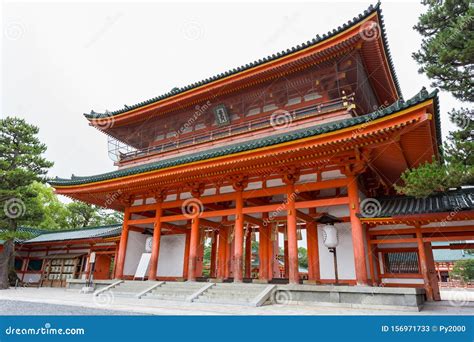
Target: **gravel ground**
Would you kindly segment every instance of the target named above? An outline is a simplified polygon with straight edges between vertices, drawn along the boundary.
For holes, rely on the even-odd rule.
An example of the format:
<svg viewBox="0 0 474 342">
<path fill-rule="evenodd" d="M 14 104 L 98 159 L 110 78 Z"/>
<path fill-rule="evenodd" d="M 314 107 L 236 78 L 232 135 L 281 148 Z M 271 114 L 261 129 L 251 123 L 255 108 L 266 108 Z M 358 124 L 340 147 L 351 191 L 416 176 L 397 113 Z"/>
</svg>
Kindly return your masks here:
<svg viewBox="0 0 474 342">
<path fill-rule="evenodd" d="M 0 300 L 0 315 L 147 315 L 134 312 L 128 312 L 115 310 L 101 309 L 97 309 L 77 306 L 63 305 L 40 303 L 19 301 L 7 300 Z"/>
</svg>

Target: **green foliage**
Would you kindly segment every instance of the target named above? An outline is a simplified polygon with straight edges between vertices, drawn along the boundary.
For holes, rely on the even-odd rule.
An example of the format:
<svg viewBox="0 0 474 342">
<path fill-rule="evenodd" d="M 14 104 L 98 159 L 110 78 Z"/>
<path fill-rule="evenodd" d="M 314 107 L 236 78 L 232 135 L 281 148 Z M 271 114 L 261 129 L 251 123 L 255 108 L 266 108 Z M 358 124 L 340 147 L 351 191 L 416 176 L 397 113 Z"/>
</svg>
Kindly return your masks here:
<svg viewBox="0 0 474 342">
<path fill-rule="evenodd" d="M 94 226 L 107 225 L 121 223 L 123 220 L 123 213 L 104 209 L 81 202 L 72 202 L 67 204 L 60 201 L 54 193 L 53 188 L 48 185 L 37 182 L 35 182 L 28 188 L 37 195 L 31 200 L 35 202 L 35 207 L 41 211 L 41 215 L 22 222 L 22 225 L 49 230 L 60 230 L 78 228 L 89 226 Z"/>
<path fill-rule="evenodd" d="M 474 102 L 474 79 L 472 74 L 474 58 L 474 6 L 470 6 L 469 0 L 447 0 L 442 2 L 434 1 L 428 1 L 428 11 L 420 16 L 418 24 L 414 27 L 423 37 L 421 49 L 412 56 L 421 65 L 420 72 L 425 73 L 433 81 L 433 85 L 450 92 L 457 98 L 463 101 Z M 474 124 L 474 113 L 472 109 L 463 108 L 452 110 L 449 114 L 450 119 L 459 128 L 455 131 L 450 133 L 441 150 L 442 160 L 433 159 L 432 163 L 425 163 L 414 169 L 407 170 L 401 175 L 402 185 L 395 185 L 395 189 L 402 194 L 418 197 L 426 197 L 435 193 L 467 185 L 474 185 L 474 144 L 473 140 Z"/>
<path fill-rule="evenodd" d="M 48 185 L 37 182 L 34 182 L 30 187 L 36 194 L 34 200 L 41 209 L 42 207 L 42 215 L 40 219 L 33 219 L 23 223 L 26 226 L 50 230 L 63 229 L 69 227 L 68 220 L 69 213 L 64 203 L 60 201 L 54 193 L 53 188 Z"/>
<path fill-rule="evenodd" d="M 308 260 L 307 249 L 303 247 L 299 247 L 298 250 L 298 262 L 300 267 L 307 269 L 308 267 Z"/>
<path fill-rule="evenodd" d="M 470 6 L 470 0 L 445 0 L 440 3 L 436 1 L 427 1 L 428 11 L 419 17 L 419 23 L 413 27 L 423 36 L 421 49 L 412 56 L 421 66 L 419 71 L 426 74 L 432 80 L 434 86 L 453 93 L 455 97 L 463 101 L 474 101 L 474 83 L 472 74 L 474 59 L 474 6 Z"/>
<path fill-rule="evenodd" d="M 46 146 L 36 137 L 40 130 L 35 126 L 28 124 L 22 119 L 12 117 L 8 117 L 0 120 L 0 199 L 2 206 L 2 210 L 0 210 L 0 228 L 16 231 L 16 227 L 21 224 L 26 223 L 32 220 L 38 220 L 42 218 L 43 212 L 36 199 L 36 192 L 31 187 L 34 182 L 44 182 L 47 171 L 54 164 L 41 156 L 46 150 Z"/>
<path fill-rule="evenodd" d="M 456 261 L 450 274 L 451 277 L 455 278 L 459 278 L 466 282 L 474 280 L 474 259 L 467 259 L 463 260 L 460 260 Z"/>
<path fill-rule="evenodd" d="M 42 208 L 36 200 L 36 193 L 31 187 L 34 182 L 44 182 L 48 170 L 53 164 L 42 156 L 47 147 L 36 138 L 40 130 L 36 127 L 27 123 L 22 119 L 11 117 L 0 119 L 0 222 L 1 237 L 4 241 L 3 249 L 0 253 L 0 289 L 9 288 L 9 275 L 13 265 L 14 245 L 13 240 L 25 238 L 24 234 L 17 232 L 17 227 L 21 224 L 33 220 L 38 220 L 42 218 L 43 214 Z"/>
<path fill-rule="evenodd" d="M 418 168 L 407 170 L 402 174 L 401 179 L 404 185 L 395 185 L 395 189 L 400 193 L 419 198 L 424 198 L 438 192 L 443 192 L 453 188 L 458 188 L 464 185 L 473 185 L 474 169 L 472 166 L 467 166 L 457 163 L 445 164 L 435 160 L 433 162 L 420 165 Z"/>
</svg>

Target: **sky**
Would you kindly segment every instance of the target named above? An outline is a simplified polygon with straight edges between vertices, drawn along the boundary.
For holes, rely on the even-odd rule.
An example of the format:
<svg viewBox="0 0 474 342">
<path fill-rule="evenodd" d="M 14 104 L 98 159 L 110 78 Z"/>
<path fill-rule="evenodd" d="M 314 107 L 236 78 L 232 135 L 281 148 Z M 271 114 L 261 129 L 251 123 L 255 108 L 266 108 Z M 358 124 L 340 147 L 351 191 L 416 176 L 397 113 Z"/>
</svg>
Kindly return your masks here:
<svg viewBox="0 0 474 342">
<path fill-rule="evenodd" d="M 171 90 L 209 77 L 299 44 L 336 28 L 364 11 L 372 2 L 365 1 L 261 2 L 227 2 L 187 3 L 176 1 L 172 3 L 148 2 L 36 2 L 3 2 L 1 10 L 2 31 L 1 46 L 1 116 L 19 116 L 40 128 L 39 139 L 48 146 L 46 157 L 55 163 L 48 176 L 70 177 L 97 174 L 116 169 L 108 156 L 106 136 L 90 126 L 83 116 L 84 112 L 114 110 L 146 100 Z M 414 95 L 424 86 L 430 89 L 430 80 L 417 72 L 418 66 L 410 55 L 420 48 L 421 38 L 413 29 L 419 16 L 426 8 L 417 1 L 382 1 L 382 7 L 389 44 L 396 71 L 404 97 L 409 98 Z M 449 94 L 442 91 L 440 95 L 443 137 L 454 128 L 446 114 L 452 108 L 462 105 Z"/>
</svg>

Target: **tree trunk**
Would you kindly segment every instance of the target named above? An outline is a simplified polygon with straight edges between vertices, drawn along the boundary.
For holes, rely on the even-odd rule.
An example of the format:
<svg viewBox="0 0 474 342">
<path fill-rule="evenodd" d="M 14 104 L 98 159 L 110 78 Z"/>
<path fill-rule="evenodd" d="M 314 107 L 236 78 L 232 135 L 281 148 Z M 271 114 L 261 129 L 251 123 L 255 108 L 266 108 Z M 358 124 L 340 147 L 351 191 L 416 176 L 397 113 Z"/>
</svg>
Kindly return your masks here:
<svg viewBox="0 0 474 342">
<path fill-rule="evenodd" d="M 11 266 L 12 260 L 14 253 L 14 239 L 9 240 L 5 241 L 3 246 L 3 250 L 0 254 L 0 289 L 8 289 L 10 284 L 9 283 L 9 271 Z"/>
</svg>

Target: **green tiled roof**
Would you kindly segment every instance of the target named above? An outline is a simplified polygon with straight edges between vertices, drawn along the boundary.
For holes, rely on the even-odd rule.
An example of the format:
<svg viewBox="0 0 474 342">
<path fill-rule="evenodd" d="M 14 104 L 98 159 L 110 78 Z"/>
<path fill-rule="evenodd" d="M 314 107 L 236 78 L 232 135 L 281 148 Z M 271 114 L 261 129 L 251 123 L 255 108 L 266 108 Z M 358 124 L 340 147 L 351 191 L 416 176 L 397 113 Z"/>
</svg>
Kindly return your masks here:
<svg viewBox="0 0 474 342">
<path fill-rule="evenodd" d="M 115 224 L 113 225 L 87 227 L 75 229 L 47 231 L 40 234 L 33 238 L 26 241 L 22 242 L 24 244 L 55 241 L 77 240 L 81 239 L 104 238 L 118 236 L 121 234 L 122 226 L 121 224 Z"/>
<path fill-rule="evenodd" d="M 24 233 L 28 233 L 32 238 L 48 232 L 48 230 L 35 228 L 29 227 L 18 227 L 17 230 L 17 232 Z M 5 241 L 6 240 L 0 240 L 0 245 L 2 245 Z M 15 239 L 15 242 L 20 242 L 23 240 Z"/>
<path fill-rule="evenodd" d="M 375 12 L 377 12 L 380 18 L 380 31 L 389 66 L 399 97 L 402 97 L 402 95 L 397 77 L 393 65 L 391 54 L 388 45 L 382 13 L 380 6 L 380 1 L 374 6 L 372 5 L 361 14 L 339 27 L 321 36 L 319 34 L 313 39 L 290 49 L 285 50 L 264 58 L 214 76 L 198 82 L 179 88 L 174 88 L 169 92 L 143 102 L 130 106 L 126 105 L 121 109 L 104 113 L 97 113 L 92 110 L 90 114 L 84 113 L 85 117 L 89 119 L 107 117 L 120 114 L 151 104 L 187 91 L 232 75 L 280 58 L 317 44 L 338 34 L 343 31 L 360 22 Z"/>
<path fill-rule="evenodd" d="M 474 259 L 474 254 L 470 254 L 463 250 L 459 249 L 433 249 L 433 253 L 434 259 L 437 262 L 449 261 L 453 261 L 469 259 Z"/>
<path fill-rule="evenodd" d="M 84 184 L 96 182 L 158 170 L 179 165 L 237 153 L 247 151 L 314 136 L 342 129 L 369 122 L 395 113 L 402 110 L 416 105 L 429 99 L 434 99 L 435 107 L 435 111 L 434 116 L 437 124 L 438 144 L 441 142 L 438 106 L 437 89 L 429 94 L 424 87 L 417 95 L 407 101 L 399 100 L 387 107 L 362 116 L 335 121 L 317 125 L 312 127 L 284 133 L 230 145 L 223 146 L 205 151 L 159 161 L 137 166 L 96 175 L 83 177 L 72 176 L 71 179 L 54 178 L 48 182 L 53 186 L 68 186 Z"/>
<path fill-rule="evenodd" d="M 458 212 L 463 211 L 474 210 L 474 188 L 463 189 L 450 191 L 423 198 L 417 198 L 406 196 L 397 196 L 378 198 L 376 199 L 380 204 L 380 210 L 375 218 L 390 217 L 404 215 L 412 215 L 428 213 L 450 212 L 454 211 Z M 360 216 L 365 217 L 362 213 Z"/>
</svg>

